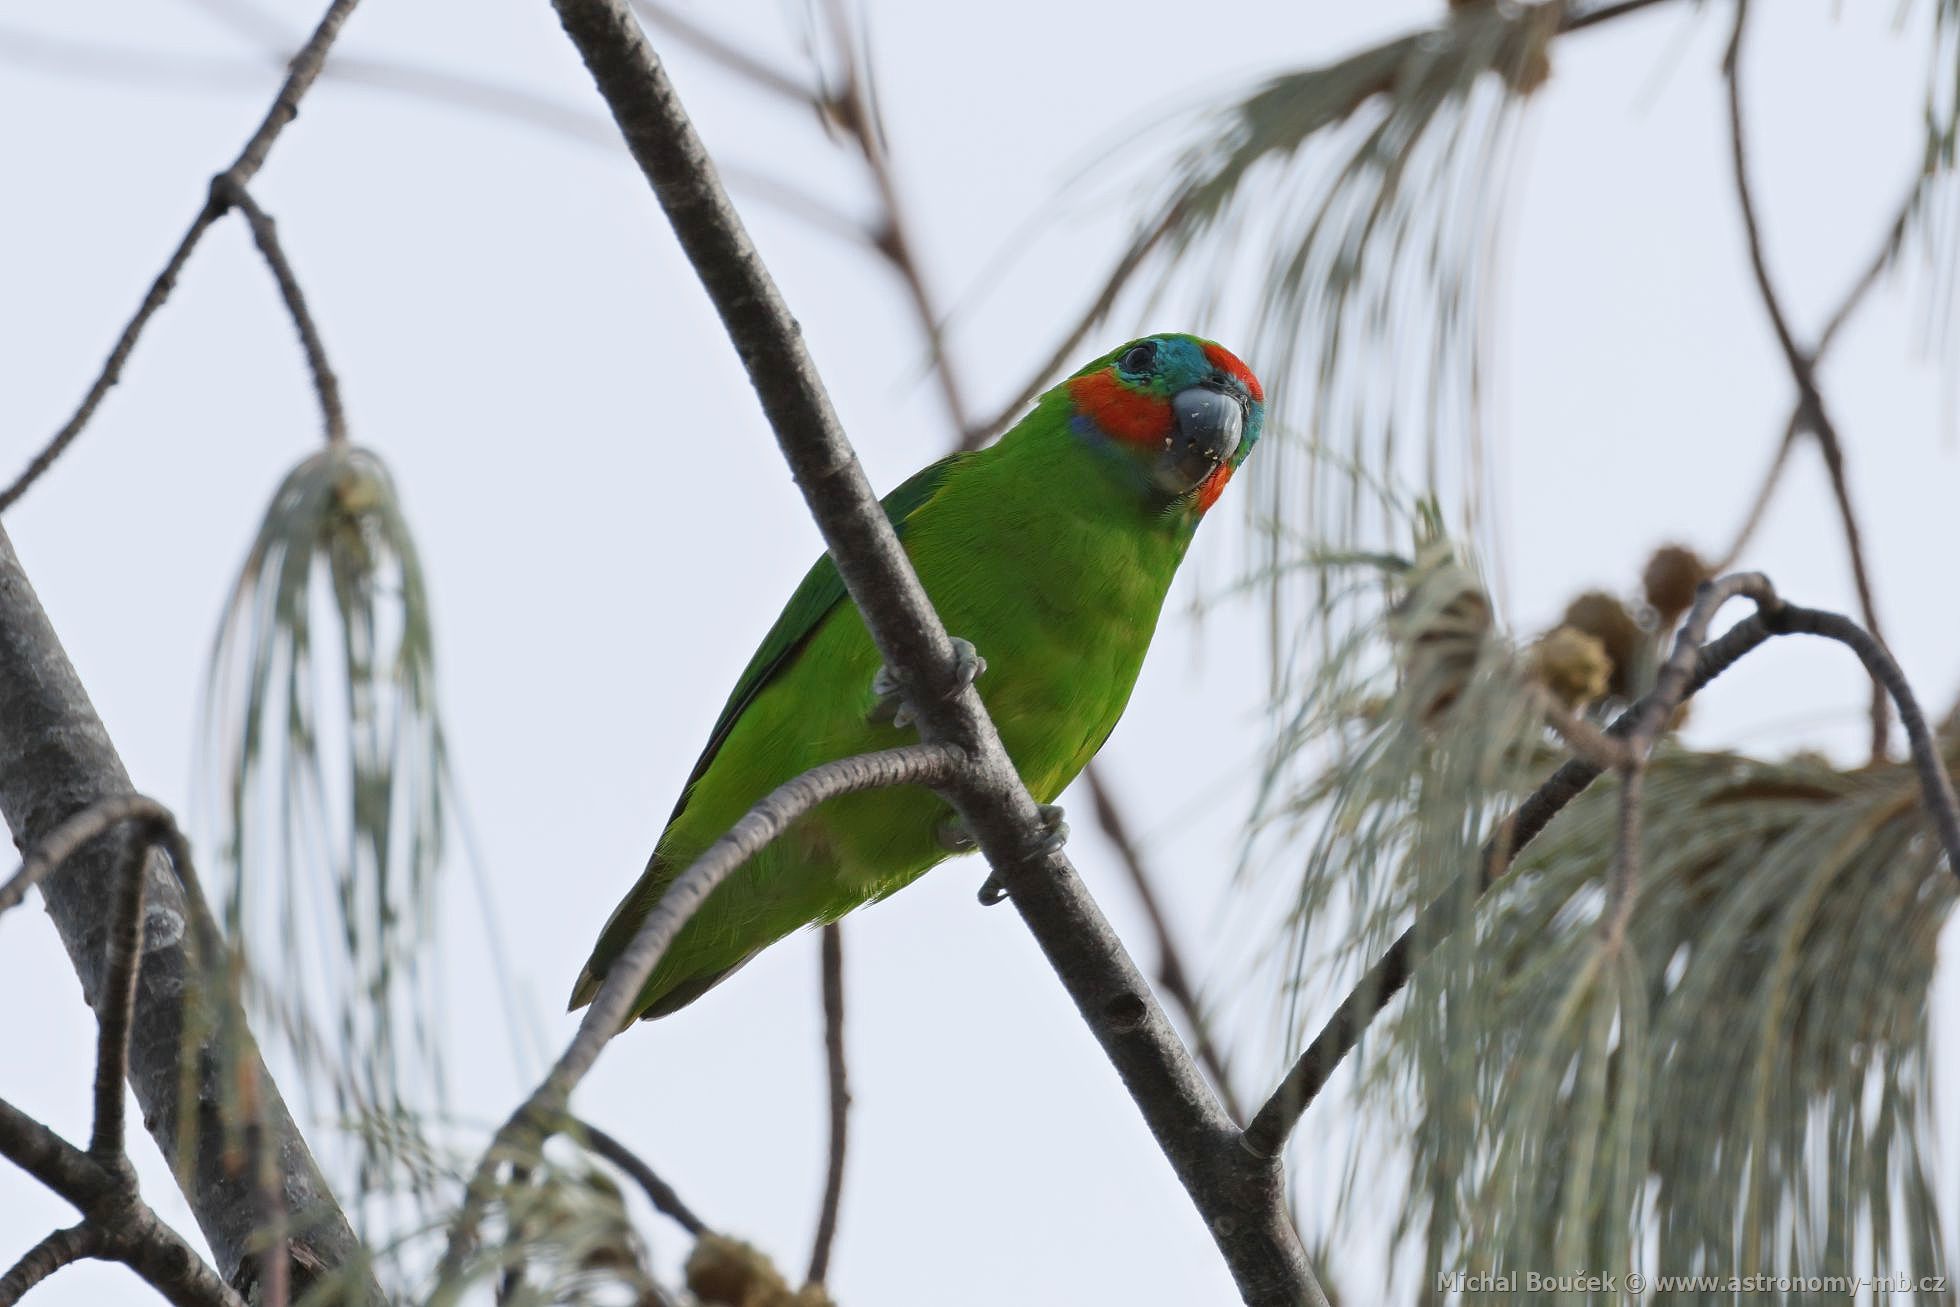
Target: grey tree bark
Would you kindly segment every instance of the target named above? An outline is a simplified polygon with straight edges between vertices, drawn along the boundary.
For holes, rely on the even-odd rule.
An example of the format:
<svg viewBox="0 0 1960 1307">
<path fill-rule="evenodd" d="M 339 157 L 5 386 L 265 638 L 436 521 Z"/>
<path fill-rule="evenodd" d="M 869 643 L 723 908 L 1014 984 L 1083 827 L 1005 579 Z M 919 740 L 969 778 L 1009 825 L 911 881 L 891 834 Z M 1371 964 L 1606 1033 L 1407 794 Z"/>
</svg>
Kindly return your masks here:
<svg viewBox="0 0 1960 1307">
<path fill-rule="evenodd" d="M 201 922 L 166 860 L 154 853 L 148 862 L 144 943 L 128 1051 L 128 1076 L 148 1129 L 167 1158 L 178 1164 L 181 1140 L 189 1140 L 189 1156 L 178 1166 L 180 1183 L 224 1278 L 245 1291 L 256 1278 L 250 1255 L 265 1212 L 251 1169 L 226 1167 L 221 1094 L 238 1064 L 209 1032 L 247 1027 L 236 1009 L 216 1019 L 226 994 L 204 981 L 208 973 L 191 948 L 197 935 L 215 935 L 215 922 Z M 19 848 L 29 849 L 64 821 L 101 799 L 135 793 L 127 773 L 47 618 L 4 530 L 0 530 L 0 808 Z M 262 1112 L 276 1155 L 291 1235 L 291 1283 L 296 1294 L 325 1274 L 360 1266 L 364 1253 L 249 1037 L 235 1058 L 248 1059 L 263 1088 Z M 92 1008 L 102 992 L 116 881 L 117 841 L 105 838 L 80 852 L 41 885 L 46 905 Z M 368 1302 L 382 1302 L 378 1285 L 364 1270 L 354 1282 Z M 184 1103 L 181 1090 L 194 1085 L 197 1101 Z"/>
</svg>

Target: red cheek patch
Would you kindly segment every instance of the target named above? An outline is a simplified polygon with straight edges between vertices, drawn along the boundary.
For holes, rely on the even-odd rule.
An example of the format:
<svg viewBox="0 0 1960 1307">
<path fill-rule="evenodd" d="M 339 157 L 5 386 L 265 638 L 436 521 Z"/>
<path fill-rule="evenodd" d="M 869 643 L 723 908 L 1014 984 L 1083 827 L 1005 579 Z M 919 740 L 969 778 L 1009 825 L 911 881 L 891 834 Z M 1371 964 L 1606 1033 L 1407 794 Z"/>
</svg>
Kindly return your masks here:
<svg viewBox="0 0 1960 1307">
<path fill-rule="evenodd" d="M 1234 469 L 1230 463 L 1222 463 L 1209 474 L 1197 488 L 1195 503 L 1200 514 L 1207 512 L 1220 496 L 1227 482 L 1231 479 Z"/>
<path fill-rule="evenodd" d="M 1135 390 L 1124 384 L 1109 370 L 1072 379 L 1068 384 L 1070 396 L 1078 412 L 1090 417 L 1103 432 L 1116 439 L 1132 444 L 1161 447 L 1172 431 L 1173 415 L 1171 404 L 1163 398 Z"/>
<path fill-rule="evenodd" d="M 1222 346 L 1208 343 L 1204 348 L 1205 355 L 1214 367 L 1233 376 L 1245 386 L 1251 399 L 1256 402 L 1264 402 L 1263 390 L 1257 378 L 1245 364 Z"/>
</svg>

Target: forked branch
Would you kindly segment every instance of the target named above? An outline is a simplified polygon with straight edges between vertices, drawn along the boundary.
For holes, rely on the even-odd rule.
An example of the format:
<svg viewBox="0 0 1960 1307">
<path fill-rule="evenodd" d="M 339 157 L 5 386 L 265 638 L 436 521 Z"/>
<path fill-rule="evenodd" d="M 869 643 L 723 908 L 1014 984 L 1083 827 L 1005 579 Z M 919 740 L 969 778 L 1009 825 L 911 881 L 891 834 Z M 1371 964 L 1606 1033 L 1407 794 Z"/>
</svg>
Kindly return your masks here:
<svg viewBox="0 0 1960 1307">
<path fill-rule="evenodd" d="M 187 857 L 162 808 L 131 793 L 131 783 L 4 534 L 0 530 L 0 807 L 18 843 L 34 852 L 0 890 L 0 910 L 19 902 L 29 884 L 38 884 L 85 993 L 106 1021 L 126 1025 L 130 1037 L 107 1036 L 109 1058 L 99 1065 L 97 1141 L 102 1147 L 121 1130 L 120 1080 L 134 1089 L 146 1126 L 171 1161 L 223 1278 L 256 1276 L 266 1222 L 265 1191 L 219 1143 L 239 1124 L 227 1110 L 233 1087 L 248 1080 L 257 1087 L 265 1157 L 279 1167 L 274 1191 L 296 1230 L 292 1253 L 295 1288 L 342 1273 L 351 1299 L 379 1301 L 380 1289 L 364 1270 L 363 1254 L 259 1058 L 236 999 L 211 981 L 222 944 Z M 163 836 L 176 874 L 155 853 L 146 858 L 140 900 L 131 900 L 132 862 L 103 833 L 124 822 Z M 135 966 L 129 966 L 132 920 L 151 933 Z M 77 1150 L 88 1166 L 74 1175 L 101 1177 L 107 1167 Z"/>
<path fill-rule="evenodd" d="M 834 921 L 822 927 L 822 983 L 828 1099 L 829 1140 L 825 1181 L 806 1279 L 811 1284 L 823 1284 L 827 1278 L 831 1254 L 839 1222 L 848 1135 L 850 1096 L 844 1040 L 844 1011 L 842 931 Z"/>
<path fill-rule="evenodd" d="M 57 827 L 0 889 L 0 912 L 18 904 L 28 887 L 53 875 L 94 842 L 128 825 L 112 888 L 102 981 L 93 999 L 99 1027 L 92 1138 L 86 1154 L 75 1149 L 44 1126 L 0 1100 L 0 1152 L 75 1206 L 84 1218 L 79 1225 L 50 1233 L 0 1279 L 0 1307 L 11 1307 L 30 1288 L 65 1265 L 89 1256 L 125 1263 L 171 1301 L 189 1307 L 234 1307 L 242 1301 L 220 1276 L 156 1216 L 141 1197 L 124 1141 L 125 1079 L 143 957 L 145 903 L 151 850 L 160 845 L 178 866 L 188 864 L 188 849 L 170 814 L 152 800 L 133 795 L 108 798 L 86 808 Z"/>
</svg>

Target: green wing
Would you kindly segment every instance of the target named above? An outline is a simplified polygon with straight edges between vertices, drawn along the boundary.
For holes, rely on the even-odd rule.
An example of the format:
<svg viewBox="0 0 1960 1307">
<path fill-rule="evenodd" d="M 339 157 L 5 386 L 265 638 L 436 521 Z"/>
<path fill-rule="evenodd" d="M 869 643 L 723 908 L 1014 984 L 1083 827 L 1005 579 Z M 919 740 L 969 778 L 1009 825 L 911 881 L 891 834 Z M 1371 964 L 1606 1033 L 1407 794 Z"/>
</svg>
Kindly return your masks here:
<svg viewBox="0 0 1960 1307">
<path fill-rule="evenodd" d="M 696 784 L 709 768 L 744 710 L 765 687 L 790 668 L 828 614 L 846 599 L 847 590 L 827 553 L 812 567 L 742 673 L 682 791 L 668 825 L 681 815 Z M 637 925 L 665 889 L 670 871 L 656 848 L 642 876 L 611 916 L 573 990 L 570 1006 L 575 1009 L 592 1000 L 605 970 L 627 943 Z M 948 476 L 969 454 L 959 453 L 936 462 L 897 487 L 881 503 L 901 539 L 913 514 L 933 498 Z M 729 973 L 733 967 L 683 980 L 636 1014 L 641 1018 L 661 1015 L 691 1001 Z"/>
<path fill-rule="evenodd" d="M 847 598 L 847 590 L 832 558 L 825 552 L 810 569 L 742 673 L 715 724 L 707 744 L 688 777 L 668 824 L 680 815 L 696 782 L 704 775 L 747 705 L 772 681 L 791 666 L 827 615 Z M 902 541 L 911 515 L 934 496 L 950 474 L 971 455 L 961 451 L 933 463 L 898 486 L 881 501 L 887 516 Z"/>
</svg>

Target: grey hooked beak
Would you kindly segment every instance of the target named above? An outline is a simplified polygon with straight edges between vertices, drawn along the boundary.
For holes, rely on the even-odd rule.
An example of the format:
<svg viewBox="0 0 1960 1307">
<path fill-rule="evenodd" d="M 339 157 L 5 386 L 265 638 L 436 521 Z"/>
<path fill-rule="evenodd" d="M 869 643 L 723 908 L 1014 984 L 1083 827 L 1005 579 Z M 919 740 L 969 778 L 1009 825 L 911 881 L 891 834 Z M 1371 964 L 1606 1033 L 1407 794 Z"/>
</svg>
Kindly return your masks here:
<svg viewBox="0 0 1960 1307">
<path fill-rule="evenodd" d="M 1174 423 L 1156 467 L 1156 480 L 1161 488 L 1173 494 L 1185 494 L 1204 480 L 1218 465 L 1234 456 L 1242 438 L 1245 419 L 1244 405 L 1234 395 L 1207 386 L 1197 386 L 1181 391 L 1172 400 Z"/>
</svg>

